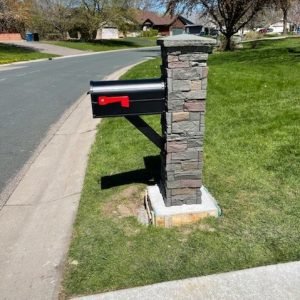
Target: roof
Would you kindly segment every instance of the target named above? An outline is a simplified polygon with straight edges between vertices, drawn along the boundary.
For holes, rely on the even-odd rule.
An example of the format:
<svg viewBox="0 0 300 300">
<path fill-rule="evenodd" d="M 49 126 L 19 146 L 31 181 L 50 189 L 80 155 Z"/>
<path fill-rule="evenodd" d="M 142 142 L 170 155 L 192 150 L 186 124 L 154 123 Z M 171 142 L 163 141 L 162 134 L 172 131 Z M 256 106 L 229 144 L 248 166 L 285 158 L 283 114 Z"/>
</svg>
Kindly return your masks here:
<svg viewBox="0 0 300 300">
<path fill-rule="evenodd" d="M 137 21 L 139 24 L 143 24 L 145 21 L 149 20 L 155 25 L 170 25 L 179 18 L 185 25 L 188 24 L 193 24 L 192 22 L 180 15 L 178 15 L 171 17 L 170 15 L 160 16 L 157 14 L 153 12 L 147 11 L 137 11 L 136 16 Z"/>
</svg>

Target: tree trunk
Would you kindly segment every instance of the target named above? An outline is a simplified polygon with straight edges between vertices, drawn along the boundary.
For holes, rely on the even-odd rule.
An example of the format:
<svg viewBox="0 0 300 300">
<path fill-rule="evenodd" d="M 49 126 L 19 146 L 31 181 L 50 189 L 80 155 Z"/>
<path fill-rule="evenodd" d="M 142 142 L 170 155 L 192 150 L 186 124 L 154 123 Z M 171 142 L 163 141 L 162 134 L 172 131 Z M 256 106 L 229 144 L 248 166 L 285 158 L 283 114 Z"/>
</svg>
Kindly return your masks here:
<svg viewBox="0 0 300 300">
<path fill-rule="evenodd" d="M 229 35 L 225 36 L 225 44 L 224 51 L 230 51 L 234 49 L 232 49 L 232 45 L 231 41 L 232 35 L 228 36 Z"/>
<path fill-rule="evenodd" d="M 287 33 L 287 20 L 288 12 L 287 10 L 283 10 L 283 35 L 287 35 L 288 31 Z"/>
</svg>

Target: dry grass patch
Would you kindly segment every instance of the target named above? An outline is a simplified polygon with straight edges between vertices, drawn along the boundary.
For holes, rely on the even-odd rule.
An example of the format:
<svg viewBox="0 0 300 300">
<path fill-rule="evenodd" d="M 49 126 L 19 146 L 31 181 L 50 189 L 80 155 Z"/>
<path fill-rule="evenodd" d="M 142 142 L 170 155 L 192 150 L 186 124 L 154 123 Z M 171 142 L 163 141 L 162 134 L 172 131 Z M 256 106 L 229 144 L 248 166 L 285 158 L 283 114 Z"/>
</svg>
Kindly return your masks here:
<svg viewBox="0 0 300 300">
<path fill-rule="evenodd" d="M 130 185 L 117 194 L 113 194 L 110 198 L 108 198 L 106 202 L 102 207 L 102 212 L 107 216 L 122 218 L 131 217 L 138 217 L 140 211 L 144 206 L 144 188 L 139 185 Z"/>
</svg>

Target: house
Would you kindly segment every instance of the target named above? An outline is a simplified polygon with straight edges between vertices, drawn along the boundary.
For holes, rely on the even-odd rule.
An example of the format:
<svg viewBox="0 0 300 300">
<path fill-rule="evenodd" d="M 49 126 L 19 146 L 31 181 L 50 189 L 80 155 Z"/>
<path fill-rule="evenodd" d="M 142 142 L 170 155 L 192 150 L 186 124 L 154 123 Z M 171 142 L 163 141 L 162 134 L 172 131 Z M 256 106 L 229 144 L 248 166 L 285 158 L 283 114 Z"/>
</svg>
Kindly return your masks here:
<svg viewBox="0 0 300 300">
<path fill-rule="evenodd" d="M 273 30 L 272 33 L 283 33 L 283 27 L 284 29 L 283 20 L 281 20 L 277 22 L 270 25 L 269 28 Z M 289 22 L 287 22 L 287 31 L 290 32 L 294 31 L 295 29 L 295 27 L 293 23 Z"/>
<path fill-rule="evenodd" d="M 163 36 L 174 35 L 184 33 L 186 25 L 191 25 L 194 23 L 180 15 L 177 15 L 172 17 L 168 15 L 161 16 L 153 12 L 147 11 L 137 11 L 137 15 L 136 18 L 141 30 L 146 31 L 152 29 L 158 30 L 159 35 Z"/>
<path fill-rule="evenodd" d="M 112 25 L 110 26 L 104 26 L 100 28 L 97 30 L 96 39 L 103 39 L 101 40 L 110 39 L 118 39 L 119 37 L 119 31 L 117 27 Z"/>
<path fill-rule="evenodd" d="M 185 31 L 187 32 L 185 33 L 203 36 L 208 35 L 214 36 L 218 34 L 218 30 L 217 27 L 210 16 L 206 14 L 205 15 L 201 14 L 199 15 L 195 15 L 194 17 L 194 21 L 195 25 L 187 25 Z"/>
</svg>

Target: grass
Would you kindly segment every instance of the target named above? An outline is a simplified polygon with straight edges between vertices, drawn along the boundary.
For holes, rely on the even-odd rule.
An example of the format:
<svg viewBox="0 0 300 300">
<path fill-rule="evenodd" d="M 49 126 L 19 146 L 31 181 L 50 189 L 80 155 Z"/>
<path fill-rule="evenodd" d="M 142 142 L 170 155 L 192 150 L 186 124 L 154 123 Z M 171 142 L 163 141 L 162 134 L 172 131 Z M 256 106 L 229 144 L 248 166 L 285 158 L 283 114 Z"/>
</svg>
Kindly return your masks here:
<svg viewBox="0 0 300 300">
<path fill-rule="evenodd" d="M 7 44 L 1 44 L 0 42 L 0 64 L 12 63 L 13 62 L 32 60 L 46 58 L 53 57 L 57 56 L 51 54 L 41 53 L 25 47 L 16 46 Z"/>
<path fill-rule="evenodd" d="M 93 42 L 73 41 L 46 41 L 49 43 L 60 46 L 76 49 L 84 51 L 104 51 L 122 49 L 141 47 L 156 46 L 156 38 L 123 38 L 125 39 L 111 40 L 98 40 Z"/>
<path fill-rule="evenodd" d="M 99 186 L 102 177 L 143 168 L 143 157 L 157 155 L 159 151 L 124 119 L 107 119 L 102 122 L 90 155 L 83 191 L 64 277 L 64 292 L 66 296 L 101 292 L 171 280 L 216 273 L 300 259 L 300 178 L 299 174 L 300 166 L 300 84 L 300 42 L 293 40 L 263 42 L 257 49 L 242 50 L 231 53 L 217 53 L 211 56 L 209 62 L 210 67 L 206 125 L 204 178 L 205 184 L 218 201 L 223 211 L 223 216 L 217 219 L 207 219 L 193 225 L 180 228 L 165 229 L 141 226 L 131 214 L 136 202 L 141 201 L 141 192 L 145 186 L 141 183 L 103 189 Z M 125 78 L 159 77 L 159 59 L 136 67 L 127 74 Z M 146 118 L 154 127 L 159 130 L 159 118 L 154 116 Z M 127 175 L 126 179 L 132 179 L 140 182 L 142 178 Z"/>
<path fill-rule="evenodd" d="M 257 40 L 246 42 L 244 42 L 243 45 L 244 49 L 262 49 L 262 50 L 278 48 L 285 48 L 287 49 L 292 48 L 299 47 L 300 40 L 300 36 L 294 36 L 290 38 L 275 39 L 277 40 L 268 39 Z"/>
</svg>

